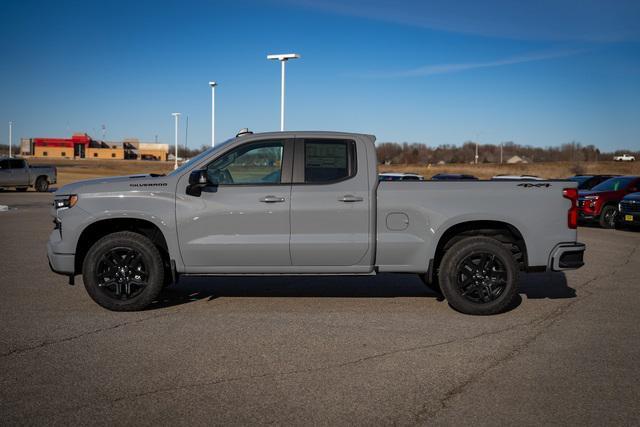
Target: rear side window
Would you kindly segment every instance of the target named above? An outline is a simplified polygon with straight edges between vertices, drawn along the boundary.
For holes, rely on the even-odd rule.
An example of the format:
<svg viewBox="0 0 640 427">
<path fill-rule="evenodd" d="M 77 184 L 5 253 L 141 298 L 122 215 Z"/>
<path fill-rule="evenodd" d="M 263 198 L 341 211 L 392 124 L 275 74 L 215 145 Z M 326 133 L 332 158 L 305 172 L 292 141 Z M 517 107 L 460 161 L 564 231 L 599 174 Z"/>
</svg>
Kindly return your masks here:
<svg viewBox="0 0 640 427">
<path fill-rule="evenodd" d="M 309 139 L 304 141 L 304 147 L 305 167 L 304 171 L 305 183 L 330 183 L 346 179 L 355 175 L 355 145 L 354 141 L 346 140 L 331 140 Z"/>
<path fill-rule="evenodd" d="M 10 159 L 10 168 L 13 169 L 21 169 L 25 167 L 25 163 L 24 160 L 18 159 Z"/>
</svg>

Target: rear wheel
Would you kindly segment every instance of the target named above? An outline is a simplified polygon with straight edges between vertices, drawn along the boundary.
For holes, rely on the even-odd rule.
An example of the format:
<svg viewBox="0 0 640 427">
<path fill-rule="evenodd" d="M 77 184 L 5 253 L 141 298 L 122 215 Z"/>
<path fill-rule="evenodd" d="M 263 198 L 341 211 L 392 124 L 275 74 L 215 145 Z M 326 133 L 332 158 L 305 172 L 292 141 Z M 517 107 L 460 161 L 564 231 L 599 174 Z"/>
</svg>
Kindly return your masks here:
<svg viewBox="0 0 640 427">
<path fill-rule="evenodd" d="M 104 308 L 115 311 L 135 311 L 143 309 L 156 299 L 163 287 L 164 279 L 163 261 L 160 253 L 151 240 L 144 236 L 131 232 L 117 232 L 104 237 L 94 244 L 89 250 L 83 264 L 83 280 L 87 291 L 93 300 Z"/>
<path fill-rule="evenodd" d="M 45 192 L 48 190 L 49 184 L 47 178 L 43 176 L 44 177 L 38 177 L 35 183 L 35 187 L 36 191 L 41 192 Z"/>
<path fill-rule="evenodd" d="M 451 306 L 462 313 L 476 315 L 488 315 L 503 312 L 512 302 L 516 296 L 517 288 L 518 271 L 517 264 L 511 252 L 501 242 L 489 237 L 479 236 L 465 238 L 451 246 L 443 256 L 439 271 L 439 281 L 442 292 Z"/>
<path fill-rule="evenodd" d="M 610 229 L 615 227 L 616 220 L 617 216 L 617 207 L 609 205 L 603 208 L 599 219 L 599 223 L 602 228 Z"/>
</svg>

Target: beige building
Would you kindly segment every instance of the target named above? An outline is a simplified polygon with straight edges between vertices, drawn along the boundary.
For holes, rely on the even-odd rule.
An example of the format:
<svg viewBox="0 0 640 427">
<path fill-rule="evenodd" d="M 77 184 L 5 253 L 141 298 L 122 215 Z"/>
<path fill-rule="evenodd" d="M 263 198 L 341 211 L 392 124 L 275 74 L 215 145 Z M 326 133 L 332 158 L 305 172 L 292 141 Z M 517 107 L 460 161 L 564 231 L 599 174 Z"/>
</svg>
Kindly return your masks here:
<svg viewBox="0 0 640 427">
<path fill-rule="evenodd" d="M 92 148 L 90 147 L 86 149 L 86 158 L 91 159 L 112 159 L 121 160 L 125 158 L 124 153 L 125 150 L 121 147 L 119 148 L 115 147 L 105 148 Z"/>
<path fill-rule="evenodd" d="M 110 142 L 93 140 L 88 134 L 77 133 L 70 138 L 22 138 L 19 151 L 23 155 L 47 158 L 77 159 L 114 160 L 145 160 L 168 161 L 169 144 L 145 143 L 133 138 L 126 139 L 122 142 Z"/>
<path fill-rule="evenodd" d="M 48 157 L 68 159 L 74 159 L 74 151 L 73 147 L 67 147 L 45 146 L 35 146 L 34 149 L 33 156 L 46 158 Z"/>
</svg>

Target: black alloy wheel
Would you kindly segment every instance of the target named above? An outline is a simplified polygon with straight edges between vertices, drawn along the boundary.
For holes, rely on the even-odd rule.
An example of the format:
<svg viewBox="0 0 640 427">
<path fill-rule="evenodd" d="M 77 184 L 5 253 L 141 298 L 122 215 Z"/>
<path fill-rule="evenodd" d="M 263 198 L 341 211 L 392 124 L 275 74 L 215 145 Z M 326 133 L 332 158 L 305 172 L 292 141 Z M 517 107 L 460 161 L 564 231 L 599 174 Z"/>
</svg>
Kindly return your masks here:
<svg viewBox="0 0 640 427">
<path fill-rule="evenodd" d="M 457 283 L 460 294 L 468 300 L 475 303 L 487 303 L 496 300 L 504 292 L 507 282 L 507 273 L 504 265 L 495 254 L 487 252 L 480 252 L 469 255 L 458 264 L 457 277 Z"/>
<path fill-rule="evenodd" d="M 102 255 L 98 263 L 97 272 L 97 283 L 100 290 L 112 298 L 123 300 L 134 298 L 140 294 L 148 284 L 149 274 L 141 253 L 130 247 L 116 247 Z"/>
</svg>

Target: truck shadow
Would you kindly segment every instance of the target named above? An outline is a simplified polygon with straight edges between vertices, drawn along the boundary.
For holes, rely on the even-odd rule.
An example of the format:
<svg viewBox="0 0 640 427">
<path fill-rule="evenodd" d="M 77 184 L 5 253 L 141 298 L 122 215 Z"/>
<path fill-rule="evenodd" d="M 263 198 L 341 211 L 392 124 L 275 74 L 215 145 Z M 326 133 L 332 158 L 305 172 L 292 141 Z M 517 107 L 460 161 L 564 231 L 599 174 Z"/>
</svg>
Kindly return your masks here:
<svg viewBox="0 0 640 427">
<path fill-rule="evenodd" d="M 226 276 L 206 277 L 183 277 L 178 284 L 173 285 L 165 290 L 149 309 L 159 309 L 201 300 L 212 300 L 223 297 L 248 298 L 408 298 L 426 297 L 444 301 L 443 297 L 426 287 L 415 274 L 381 274 L 373 277 L 344 276 L 264 277 Z M 520 275 L 519 294 L 507 311 L 514 309 L 522 302 L 522 296 L 532 299 L 549 298 L 575 298 L 576 291 L 568 286 L 564 273 L 550 273 L 524 274 Z"/>
</svg>

